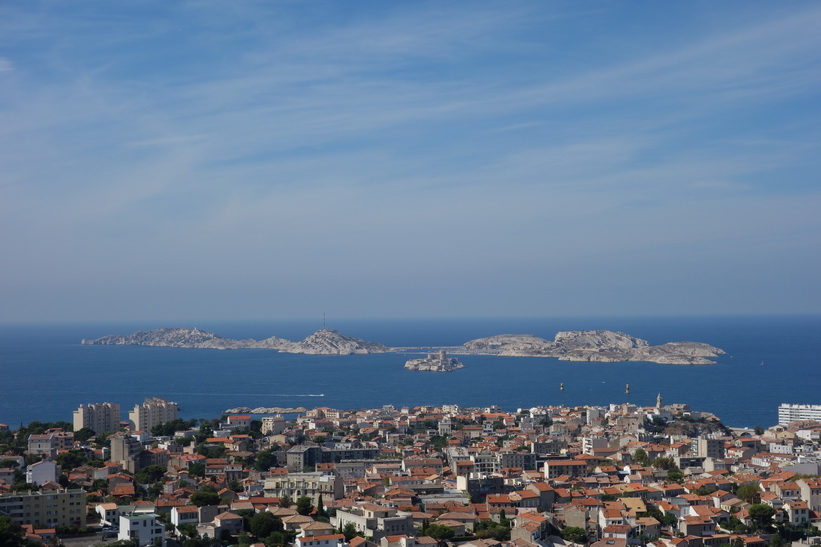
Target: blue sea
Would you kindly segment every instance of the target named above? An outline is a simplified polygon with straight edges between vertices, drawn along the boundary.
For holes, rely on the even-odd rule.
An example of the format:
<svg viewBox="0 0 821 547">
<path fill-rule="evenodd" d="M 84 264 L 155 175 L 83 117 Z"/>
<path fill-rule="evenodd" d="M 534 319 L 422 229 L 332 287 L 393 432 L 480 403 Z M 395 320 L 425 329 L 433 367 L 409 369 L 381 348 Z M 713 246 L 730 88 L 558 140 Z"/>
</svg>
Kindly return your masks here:
<svg viewBox="0 0 821 547">
<path fill-rule="evenodd" d="M 160 396 L 179 403 L 184 418 L 213 418 L 232 407 L 319 406 L 347 409 L 424 404 L 495 405 L 510 410 L 538 405 L 598 405 L 628 402 L 651 406 L 660 392 L 666 403 L 687 403 L 694 409 L 715 413 L 729 426 L 775 425 L 779 403 L 821 404 L 821 316 L 606 317 L 395 320 L 337 320 L 327 326 L 343 333 L 392 346 L 455 346 L 475 338 L 506 333 L 528 333 L 551 339 L 560 330 L 606 329 L 626 332 L 655 344 L 688 340 L 710 343 L 727 351 L 714 366 L 681 366 L 646 363 L 570 363 L 553 359 L 482 356 L 460 357 L 467 367 L 447 374 L 408 371 L 402 366 L 410 356 L 391 354 L 355 356 L 318 356 L 281 354 L 266 350 L 204 350 L 117 346 L 81 346 L 81 339 L 169 326 L 197 327 L 230 338 L 263 338 L 274 335 L 298 341 L 323 326 L 319 321 L 291 321 L 0 325 L 0 422 L 13 427 L 33 421 L 71 420 L 73 411 L 81 404 L 109 401 L 121 404 L 125 420 L 128 409 L 150 396 Z"/>
</svg>

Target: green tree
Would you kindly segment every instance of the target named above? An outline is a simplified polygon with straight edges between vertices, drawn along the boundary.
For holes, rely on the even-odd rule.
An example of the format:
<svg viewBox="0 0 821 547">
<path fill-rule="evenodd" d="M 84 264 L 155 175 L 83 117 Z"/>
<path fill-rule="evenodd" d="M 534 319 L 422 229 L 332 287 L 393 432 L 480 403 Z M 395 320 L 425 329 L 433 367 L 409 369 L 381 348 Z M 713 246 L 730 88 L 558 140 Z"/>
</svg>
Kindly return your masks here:
<svg viewBox="0 0 821 547">
<path fill-rule="evenodd" d="M 193 427 L 196 423 L 196 420 L 190 420 L 186 421 L 180 418 L 178 418 L 153 426 L 151 429 L 152 436 L 157 437 L 163 436 L 172 438 L 177 431 L 183 431 Z"/>
<path fill-rule="evenodd" d="M 754 483 L 741 485 L 736 492 L 736 496 L 740 499 L 750 504 L 756 504 L 760 503 L 760 495 L 761 493 L 758 484 Z"/>
<path fill-rule="evenodd" d="M 564 528 L 561 532 L 561 537 L 566 540 L 574 543 L 578 543 L 582 544 L 586 542 L 587 535 L 585 529 L 578 527 L 569 526 Z"/>
<path fill-rule="evenodd" d="M 509 527 L 509 521 L 506 517 L 505 509 L 501 509 L 499 515 L 499 523 L 500 525 L 505 527 Z"/>
<path fill-rule="evenodd" d="M 510 541 L 510 528 L 508 527 L 492 521 L 481 521 L 475 526 L 474 533 L 478 539 L 484 539 L 492 538 L 498 541 Z"/>
<path fill-rule="evenodd" d="M 296 508 L 297 512 L 301 515 L 309 515 L 312 511 L 314 507 L 311 498 L 307 496 L 303 496 L 297 499 Z"/>
<path fill-rule="evenodd" d="M 649 458 L 645 450 L 641 448 L 637 448 L 634 452 L 632 456 L 633 461 L 637 464 L 644 466 L 651 464 Z"/>
<path fill-rule="evenodd" d="M 189 465 L 188 470 L 190 474 L 196 476 L 204 478 L 205 474 L 205 464 L 201 463 L 194 463 Z"/>
<path fill-rule="evenodd" d="M 12 521 L 10 517 L 6 515 L 0 515 L 0 547 L 16 547 L 24 544 L 23 539 L 24 533 L 20 525 Z"/>
<path fill-rule="evenodd" d="M 288 539 L 285 533 L 279 531 L 275 531 L 265 538 L 264 542 L 267 547 L 273 547 L 286 545 L 288 543 Z"/>
<path fill-rule="evenodd" d="M 423 534 L 438 540 L 442 542 L 449 540 L 454 537 L 455 533 L 454 530 L 447 526 L 435 523 L 430 525 L 424 530 Z"/>
<path fill-rule="evenodd" d="M 320 494 L 318 498 L 317 509 L 317 518 L 328 518 L 329 516 L 325 509 L 322 494 Z"/>
<path fill-rule="evenodd" d="M 673 457 L 659 457 L 652 460 L 651 465 L 656 468 L 671 471 L 680 471 L 676 465 Z"/>
<path fill-rule="evenodd" d="M 191 495 L 190 500 L 192 504 L 198 507 L 213 505 L 218 505 L 221 501 L 220 496 L 212 490 L 203 489 Z"/>
<path fill-rule="evenodd" d="M 67 471 L 83 465 L 86 461 L 85 453 L 81 450 L 68 450 L 68 451 L 58 454 L 55 460 L 63 471 Z"/>
<path fill-rule="evenodd" d="M 167 471 L 167 467 L 158 465 L 149 465 L 138 470 L 135 476 L 138 483 L 143 484 L 152 484 L 162 479 Z"/>
<path fill-rule="evenodd" d="M 440 450 L 444 449 L 447 445 L 447 436 L 437 435 L 432 435 L 429 440 L 429 444 L 433 446 L 435 449 Z"/>
<path fill-rule="evenodd" d="M 268 512 L 260 512 L 262 513 L 257 513 L 250 519 L 249 526 L 250 532 L 259 539 L 263 539 L 267 537 L 272 533 L 278 531 L 283 531 L 284 527 L 282 521 L 270 513 Z"/>
<path fill-rule="evenodd" d="M 293 502 L 290 497 L 286 496 L 281 496 L 279 503 L 279 507 L 285 508 L 289 508 L 293 503 Z"/>
<path fill-rule="evenodd" d="M 83 427 L 74 433 L 74 439 L 82 443 L 86 442 L 89 439 L 95 436 L 97 434 L 91 428 Z"/>
<path fill-rule="evenodd" d="M 179 526 L 178 529 L 181 534 L 189 538 L 193 538 L 197 536 L 197 528 L 195 524 L 191 523 L 187 523 Z"/>
<path fill-rule="evenodd" d="M 259 471 L 266 471 L 277 465 L 277 458 L 274 452 L 268 450 L 264 450 L 257 453 L 253 464 L 253 468 Z"/>
<path fill-rule="evenodd" d="M 751 521 L 757 530 L 763 530 L 769 527 L 772 523 L 772 519 L 775 512 L 774 508 L 765 504 L 754 504 L 749 507 L 748 511 Z"/>
<path fill-rule="evenodd" d="M 345 537 L 347 542 L 359 535 L 361 536 L 360 532 L 359 532 L 354 524 L 348 521 L 342 528 L 341 532 Z"/>
</svg>

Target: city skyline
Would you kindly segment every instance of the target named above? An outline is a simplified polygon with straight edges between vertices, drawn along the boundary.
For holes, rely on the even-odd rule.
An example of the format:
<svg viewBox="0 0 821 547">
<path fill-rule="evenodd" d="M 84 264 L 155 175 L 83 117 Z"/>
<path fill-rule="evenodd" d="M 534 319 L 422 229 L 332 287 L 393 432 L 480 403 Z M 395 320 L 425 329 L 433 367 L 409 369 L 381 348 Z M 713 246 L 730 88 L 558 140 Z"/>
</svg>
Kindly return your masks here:
<svg viewBox="0 0 821 547">
<path fill-rule="evenodd" d="M 809 2 L 781 5 L 758 2 L 655 4 L 495 3 L 246 3 L 227 5 L 205 2 L 116 4 L 94 1 L 76 5 L 28 2 L 0 6 L 0 254 L 3 258 L 0 321 L 263 319 L 319 317 L 409 317 L 821 313 L 821 262 L 819 117 L 821 7 Z"/>
</svg>

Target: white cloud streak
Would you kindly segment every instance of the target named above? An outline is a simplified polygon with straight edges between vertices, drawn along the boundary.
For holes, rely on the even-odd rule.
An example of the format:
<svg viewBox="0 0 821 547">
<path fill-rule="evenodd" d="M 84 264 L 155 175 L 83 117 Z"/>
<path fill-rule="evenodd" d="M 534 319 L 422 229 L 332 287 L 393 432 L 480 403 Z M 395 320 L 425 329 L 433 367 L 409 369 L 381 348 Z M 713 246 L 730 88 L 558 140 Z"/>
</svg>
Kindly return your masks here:
<svg viewBox="0 0 821 547">
<path fill-rule="evenodd" d="M 57 45 L 10 55 L 0 98 L 13 107 L 0 110 L 0 230 L 18 235 L 0 243 L 0 252 L 11 259 L 4 293 L 52 293 L 67 286 L 81 294 L 135 285 L 181 291 L 176 307 L 192 301 L 205 287 L 247 280 L 249 294 L 271 284 L 306 293 L 333 274 L 327 297 L 342 285 L 360 296 L 380 286 L 380 297 L 401 307 L 401 287 L 428 288 L 431 305 L 453 290 L 447 305 L 468 305 L 479 291 L 498 314 L 536 313 L 548 298 L 530 298 L 547 280 L 583 291 L 572 281 L 592 276 L 602 293 L 610 282 L 638 290 L 630 281 L 643 267 L 652 272 L 664 249 L 678 248 L 691 264 L 714 259 L 726 265 L 793 240 L 801 243 L 787 259 L 796 260 L 820 239 L 812 208 L 819 206 L 819 194 L 808 178 L 817 166 L 817 108 L 798 116 L 789 103 L 817 97 L 821 10 L 814 8 L 688 37 L 636 55 L 607 55 L 574 68 L 561 48 L 544 36 L 557 25 L 574 24 L 574 14 L 551 10 L 484 8 L 404 6 L 305 27 L 288 22 L 300 9 L 286 5 L 243 5 L 218 14 L 208 2 L 185 5 L 196 25 L 181 34 L 178 8 L 164 8 L 150 25 L 105 13 L 92 20 L 19 14 L 18 41 L 23 44 L 47 31 L 58 34 Z M 600 256 L 616 267 L 618 279 L 587 272 Z M 493 290 L 511 275 L 522 280 L 521 290 Z M 157 297 L 157 315 L 184 314 Z M 246 302 L 232 309 L 237 316 L 262 313 Z M 705 302 L 708 311 L 723 310 L 721 302 Z M 777 284 L 778 274 L 765 271 L 766 283 Z M 821 269 L 817 254 L 806 268 Z M 186 56 L 201 47 L 202 58 Z"/>
</svg>

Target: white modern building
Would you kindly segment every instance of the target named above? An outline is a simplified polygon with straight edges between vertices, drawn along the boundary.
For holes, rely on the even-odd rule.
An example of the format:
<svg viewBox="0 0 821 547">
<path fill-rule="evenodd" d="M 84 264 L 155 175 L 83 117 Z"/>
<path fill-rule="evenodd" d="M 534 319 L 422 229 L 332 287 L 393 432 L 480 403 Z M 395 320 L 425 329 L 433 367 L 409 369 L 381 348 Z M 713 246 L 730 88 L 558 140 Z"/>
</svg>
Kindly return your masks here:
<svg viewBox="0 0 821 547">
<path fill-rule="evenodd" d="M 75 432 L 85 427 L 90 429 L 99 434 L 107 432 L 115 432 L 119 430 L 120 416 L 121 415 L 120 404 L 105 402 L 105 403 L 82 405 L 73 413 L 73 427 Z"/>
<path fill-rule="evenodd" d="M 142 514 L 120 515 L 119 520 L 119 533 L 117 539 L 121 541 L 128 540 L 133 540 L 141 547 L 153 544 L 155 539 L 158 538 L 162 541 L 164 534 L 164 529 L 161 523 L 157 523 L 157 515 L 152 513 Z"/>
<path fill-rule="evenodd" d="M 801 404 L 785 404 L 780 405 L 778 409 L 778 421 L 779 425 L 786 425 L 792 422 L 807 420 L 821 421 L 821 405 Z"/>
</svg>

